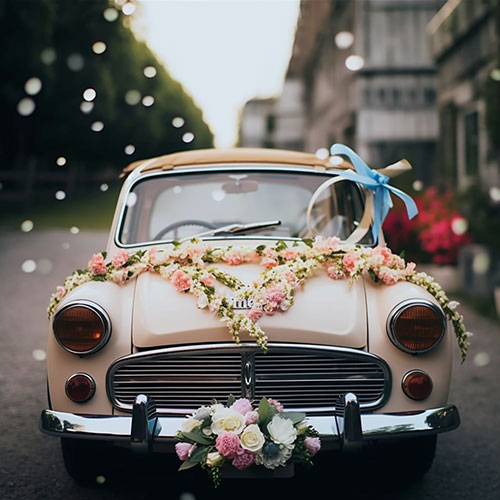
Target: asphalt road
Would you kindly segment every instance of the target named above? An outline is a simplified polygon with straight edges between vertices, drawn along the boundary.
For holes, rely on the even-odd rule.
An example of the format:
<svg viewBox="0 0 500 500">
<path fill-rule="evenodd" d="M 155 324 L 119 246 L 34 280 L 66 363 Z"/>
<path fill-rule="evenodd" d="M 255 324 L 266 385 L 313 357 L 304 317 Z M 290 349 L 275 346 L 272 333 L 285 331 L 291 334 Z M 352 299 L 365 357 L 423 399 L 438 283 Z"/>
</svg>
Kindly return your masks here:
<svg viewBox="0 0 500 500">
<path fill-rule="evenodd" d="M 458 430 L 440 436 L 434 466 L 422 482 L 408 486 L 394 485 L 395 475 L 390 469 L 382 467 L 374 475 L 372 462 L 358 462 L 355 457 L 330 463 L 320 462 L 311 472 L 291 480 L 259 481 L 240 481 L 228 480 L 215 492 L 204 475 L 190 475 L 175 472 L 176 465 L 162 457 L 134 457 L 124 468 L 124 481 L 91 488 L 78 487 L 65 473 L 58 440 L 41 434 L 38 429 L 39 413 L 46 406 L 44 354 L 48 325 L 45 311 L 50 294 L 66 275 L 87 263 L 93 252 L 104 248 L 106 239 L 105 233 L 86 233 L 72 234 L 68 231 L 39 232 L 35 229 L 28 233 L 0 233 L 0 500 L 15 499 L 140 499 L 144 498 L 188 500 L 216 498 L 311 498 L 422 499 L 470 499 L 497 500 L 500 496 L 500 386 L 499 379 L 500 353 L 500 328 L 498 324 L 485 320 L 466 307 L 461 307 L 469 330 L 475 333 L 468 360 L 464 365 L 459 365 L 457 349 L 450 401 L 459 407 L 463 424 Z"/>
</svg>

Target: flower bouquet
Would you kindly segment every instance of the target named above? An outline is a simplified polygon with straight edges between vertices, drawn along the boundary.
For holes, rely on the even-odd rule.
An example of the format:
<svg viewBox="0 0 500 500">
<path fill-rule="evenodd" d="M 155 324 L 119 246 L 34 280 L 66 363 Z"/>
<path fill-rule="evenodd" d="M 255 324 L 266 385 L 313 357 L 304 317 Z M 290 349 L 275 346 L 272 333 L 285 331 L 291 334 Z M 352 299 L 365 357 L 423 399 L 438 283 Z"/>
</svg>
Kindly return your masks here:
<svg viewBox="0 0 500 500">
<path fill-rule="evenodd" d="M 178 470 L 185 470 L 198 465 L 207 470 L 216 487 L 221 483 L 221 466 L 229 463 L 237 469 L 242 470 L 257 465 L 269 469 L 273 469 L 293 463 L 303 463 L 312 465 L 312 458 L 319 450 L 321 446 L 317 431 L 305 422 L 306 414 L 297 412 L 286 412 L 278 401 L 271 398 L 262 398 L 256 410 L 247 398 L 236 399 L 230 395 L 226 405 L 221 404 L 216 401 L 210 406 L 202 406 L 192 416 L 187 418 L 176 436 L 179 441 L 175 447 L 178 456 L 183 462 Z"/>
</svg>

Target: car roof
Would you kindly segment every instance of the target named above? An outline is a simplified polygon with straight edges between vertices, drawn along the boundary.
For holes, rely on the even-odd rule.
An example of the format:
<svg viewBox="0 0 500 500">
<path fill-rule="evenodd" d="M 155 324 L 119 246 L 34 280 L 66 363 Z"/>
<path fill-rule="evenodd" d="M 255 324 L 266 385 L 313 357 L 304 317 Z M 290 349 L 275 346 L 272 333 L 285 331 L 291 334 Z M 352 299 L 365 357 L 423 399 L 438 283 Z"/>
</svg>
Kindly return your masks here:
<svg viewBox="0 0 500 500">
<path fill-rule="evenodd" d="M 352 168 L 351 164 L 343 159 L 341 163 L 331 164 L 329 155 L 323 159 L 319 158 L 315 154 L 286 150 L 257 148 L 230 148 L 226 149 L 204 149 L 178 152 L 157 157 L 133 162 L 123 169 L 122 177 L 139 168 L 141 173 L 157 170 L 168 170 L 179 167 L 196 167 L 228 163 L 252 163 L 281 165 L 285 167 L 292 165 L 315 168 L 320 168 L 321 170 L 335 168 L 339 169 Z"/>
</svg>

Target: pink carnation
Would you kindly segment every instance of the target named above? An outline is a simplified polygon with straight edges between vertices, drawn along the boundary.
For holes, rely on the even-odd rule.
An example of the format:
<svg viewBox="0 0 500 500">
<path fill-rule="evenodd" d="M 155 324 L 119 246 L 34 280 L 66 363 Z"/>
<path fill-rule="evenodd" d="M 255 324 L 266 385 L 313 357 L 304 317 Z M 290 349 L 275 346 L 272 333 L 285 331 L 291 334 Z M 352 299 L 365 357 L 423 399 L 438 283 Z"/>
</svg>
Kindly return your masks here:
<svg viewBox="0 0 500 500">
<path fill-rule="evenodd" d="M 282 256 L 286 261 L 290 261 L 296 259 L 299 255 L 300 253 L 298 249 L 294 248 L 288 248 L 282 252 Z"/>
<path fill-rule="evenodd" d="M 251 466 L 255 461 L 255 453 L 245 449 L 241 449 L 236 455 L 233 460 L 232 463 L 233 466 L 238 469 L 241 470 L 245 469 Z"/>
<path fill-rule="evenodd" d="M 241 264 L 244 260 L 244 258 L 240 251 L 235 250 L 231 250 L 226 254 L 225 258 L 225 262 L 233 266 Z"/>
<path fill-rule="evenodd" d="M 284 289 L 279 286 L 276 286 L 276 285 L 269 288 L 266 295 L 266 301 L 273 302 L 277 303 L 278 304 L 282 302 L 286 297 L 286 293 Z"/>
<path fill-rule="evenodd" d="M 252 407 L 251 403 L 248 399 L 244 398 L 240 398 L 235 401 L 231 407 L 234 410 L 242 414 L 242 415 L 246 415 L 248 412 L 252 411 Z"/>
<path fill-rule="evenodd" d="M 171 280 L 174 285 L 179 292 L 189 290 L 191 286 L 191 280 L 187 274 L 181 270 L 178 270 L 172 275 Z"/>
<path fill-rule="evenodd" d="M 408 275 L 412 274 L 415 271 L 416 265 L 414 262 L 408 262 L 405 269 L 405 274 Z"/>
<path fill-rule="evenodd" d="M 215 277 L 211 274 L 209 274 L 200 279 L 202 280 L 201 281 L 205 286 L 209 287 L 213 286 L 215 279 Z"/>
<path fill-rule="evenodd" d="M 262 258 L 261 265 L 267 269 L 269 269 L 277 266 L 278 265 L 278 261 L 276 259 L 268 257 Z"/>
<path fill-rule="evenodd" d="M 250 425 L 256 423 L 259 417 L 258 412 L 254 410 L 250 411 L 245 415 L 245 425 Z"/>
<path fill-rule="evenodd" d="M 279 412 L 282 412 L 284 408 L 282 404 L 277 400 L 272 398 L 268 398 L 268 401 L 270 404 L 275 406 Z"/>
<path fill-rule="evenodd" d="M 316 453 L 320 450 L 321 446 L 321 443 L 320 438 L 316 437 L 306 437 L 304 441 L 304 444 L 307 449 L 312 457 L 316 455 Z"/>
<path fill-rule="evenodd" d="M 263 313 L 262 307 L 258 306 L 253 306 L 252 308 L 246 311 L 246 315 L 251 321 L 255 322 L 259 320 L 262 317 Z"/>
<path fill-rule="evenodd" d="M 107 269 L 106 264 L 105 264 L 103 255 L 100 253 L 96 254 L 95 254 L 89 262 L 88 267 L 90 271 L 93 275 L 104 275 L 107 273 Z"/>
<path fill-rule="evenodd" d="M 342 270 L 334 264 L 330 264 L 326 266 L 327 274 L 331 279 L 340 279 L 344 278 L 344 274 Z"/>
<path fill-rule="evenodd" d="M 216 443 L 216 448 L 219 453 L 223 456 L 229 458 L 234 458 L 237 454 L 240 449 L 240 441 L 237 435 L 231 432 L 226 432 L 217 436 Z"/>
<path fill-rule="evenodd" d="M 349 272 L 353 271 L 355 265 L 360 258 L 356 253 L 351 252 L 346 254 L 343 258 L 343 265 L 345 270 Z"/>
<path fill-rule="evenodd" d="M 114 256 L 111 261 L 113 265 L 115 268 L 119 268 L 126 264 L 129 258 L 129 255 L 127 251 L 122 249 L 117 252 Z"/>
<path fill-rule="evenodd" d="M 62 299 L 66 294 L 67 293 L 66 289 L 62 286 L 57 286 L 56 290 L 56 294 L 58 299 Z"/>
<path fill-rule="evenodd" d="M 180 460 L 184 461 L 188 459 L 191 455 L 195 447 L 195 445 L 188 443 L 182 442 L 178 442 L 180 443 L 176 443 L 175 448 L 176 453 Z"/>
<path fill-rule="evenodd" d="M 320 236 L 317 236 L 313 244 L 313 248 L 319 252 L 324 253 L 330 253 L 337 249 L 340 239 L 337 237 L 330 237 L 326 239 Z"/>
</svg>

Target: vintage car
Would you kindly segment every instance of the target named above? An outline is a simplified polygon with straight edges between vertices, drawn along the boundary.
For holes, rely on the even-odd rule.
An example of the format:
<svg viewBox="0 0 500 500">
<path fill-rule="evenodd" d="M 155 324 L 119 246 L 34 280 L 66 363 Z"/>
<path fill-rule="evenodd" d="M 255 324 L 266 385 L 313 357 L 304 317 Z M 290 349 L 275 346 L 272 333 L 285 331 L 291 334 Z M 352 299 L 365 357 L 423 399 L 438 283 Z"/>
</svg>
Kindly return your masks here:
<svg viewBox="0 0 500 500">
<path fill-rule="evenodd" d="M 367 208 L 372 202 L 370 189 L 340 174 L 353 168 L 349 159 L 288 151 L 244 149 L 186 151 L 134 163 L 124 170 L 124 181 L 110 233 L 106 255 L 121 255 L 124 260 L 113 265 L 113 281 L 104 277 L 111 269 L 99 255 L 90 267 L 108 266 L 88 280 L 84 271 L 74 274 L 71 289 L 61 291 L 52 312 L 48 342 L 48 409 L 43 410 L 40 422 L 41 431 L 61 439 L 64 460 L 68 473 L 78 481 L 91 481 L 101 474 L 116 448 L 173 453 L 176 434 L 189 414 L 214 400 L 224 401 L 231 395 L 256 401 L 263 397 L 275 398 L 292 411 L 302 411 L 321 436 L 323 450 L 374 449 L 385 457 L 383 462 L 409 479 L 423 475 L 433 463 L 437 434 L 457 428 L 460 422 L 456 407 L 447 403 L 451 376 L 453 334 L 448 330 L 446 317 L 436 298 L 422 287 L 404 280 L 390 285 L 377 283 L 365 272 L 357 280 L 337 279 L 319 271 L 294 290 L 293 308 L 288 305 L 253 318 L 267 338 L 252 336 L 244 331 L 227 331 L 233 317 L 215 313 L 179 282 L 172 286 L 172 269 L 167 277 L 153 270 L 153 256 L 188 242 L 205 246 L 204 265 L 216 247 L 226 257 L 217 261 L 217 269 L 241 283 L 253 284 L 263 268 L 260 262 L 235 255 L 230 260 L 227 253 L 243 245 L 261 254 L 277 243 L 295 259 L 313 240 L 369 249 L 383 242 L 383 234 L 370 231 L 373 216 Z M 234 297 L 229 286 L 220 306 L 243 315 L 255 307 L 251 294 Z M 134 253 L 136 271 L 119 267 Z M 405 163 L 382 170 L 388 175 L 408 167 Z M 149 252 L 149 264 L 144 263 L 145 252 Z"/>
</svg>

